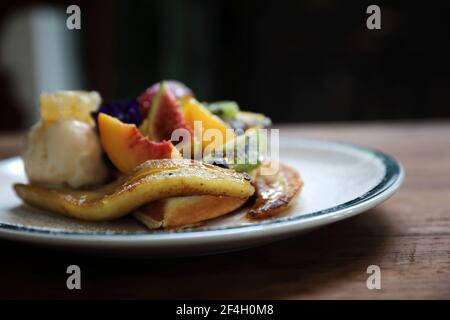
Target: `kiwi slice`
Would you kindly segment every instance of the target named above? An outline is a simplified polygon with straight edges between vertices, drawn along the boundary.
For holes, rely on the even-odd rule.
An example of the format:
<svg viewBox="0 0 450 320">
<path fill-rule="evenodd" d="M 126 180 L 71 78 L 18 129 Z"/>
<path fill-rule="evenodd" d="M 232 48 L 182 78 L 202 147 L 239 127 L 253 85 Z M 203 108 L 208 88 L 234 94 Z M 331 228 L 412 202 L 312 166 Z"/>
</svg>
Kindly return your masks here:
<svg viewBox="0 0 450 320">
<path fill-rule="evenodd" d="M 237 103 L 233 101 L 217 101 L 219 102 L 208 103 L 204 103 L 208 110 L 214 114 L 225 120 L 233 118 L 239 111 L 239 107 Z"/>
<path fill-rule="evenodd" d="M 267 139 L 265 134 L 261 130 L 249 129 L 242 135 L 237 136 L 236 138 L 224 144 L 221 150 L 205 157 L 204 157 L 203 161 L 209 163 L 215 162 L 220 158 L 232 169 L 238 172 L 246 172 L 248 173 L 257 168 L 265 158 L 267 151 Z"/>
</svg>

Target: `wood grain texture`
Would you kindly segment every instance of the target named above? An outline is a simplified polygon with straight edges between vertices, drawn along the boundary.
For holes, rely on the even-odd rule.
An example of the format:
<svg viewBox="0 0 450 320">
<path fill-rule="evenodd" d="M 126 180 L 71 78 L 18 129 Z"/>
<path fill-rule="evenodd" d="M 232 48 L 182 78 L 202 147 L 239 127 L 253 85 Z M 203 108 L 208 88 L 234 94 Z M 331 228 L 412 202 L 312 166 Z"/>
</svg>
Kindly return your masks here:
<svg viewBox="0 0 450 320">
<path fill-rule="evenodd" d="M 307 234 L 261 247 L 238 252 L 202 257 L 152 260 L 107 258 L 52 251 L 0 240 L 2 256 L 0 267 L 0 298 L 143 298 L 147 299 L 178 298 L 188 299 L 205 298 L 355 299 L 412 299 L 425 298 L 450 299 L 450 122 L 398 122 L 385 123 L 293 125 L 281 127 L 281 136 L 320 138 L 362 144 L 382 150 L 398 158 L 405 168 L 406 176 L 403 186 L 390 200 L 364 214 L 326 227 Z M 75 292 L 65 289 L 66 267 L 70 264 L 79 264 L 83 274 L 82 290 Z M 373 264 L 380 265 L 382 274 L 382 290 L 367 290 L 366 285 L 366 268 Z M 9 156 L 18 153 L 21 138 L 11 135 L 0 138 L 0 156 Z"/>
</svg>

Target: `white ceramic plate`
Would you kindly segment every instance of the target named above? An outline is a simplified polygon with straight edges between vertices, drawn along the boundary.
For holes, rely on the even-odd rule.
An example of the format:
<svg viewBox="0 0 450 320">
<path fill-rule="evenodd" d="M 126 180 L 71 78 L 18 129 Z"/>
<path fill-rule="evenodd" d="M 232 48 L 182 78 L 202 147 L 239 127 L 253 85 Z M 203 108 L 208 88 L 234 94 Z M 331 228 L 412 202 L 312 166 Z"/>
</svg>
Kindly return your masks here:
<svg viewBox="0 0 450 320">
<path fill-rule="evenodd" d="M 377 151 L 357 146 L 313 140 L 296 139 L 294 140 L 282 140 L 280 144 L 280 159 L 285 163 L 299 170 L 305 182 L 302 192 L 295 205 L 278 218 L 261 222 L 249 222 L 241 211 L 213 220 L 198 228 L 175 231 L 148 231 L 142 225 L 130 218 L 105 223 L 83 222 L 24 206 L 12 190 L 12 183 L 26 181 L 21 160 L 17 158 L 0 161 L 0 238 L 53 246 L 60 248 L 123 254 L 156 256 L 191 255 L 226 251 L 250 247 L 277 240 L 350 217 L 369 209 L 389 198 L 401 184 L 404 174 L 400 164 L 393 158 Z"/>
</svg>

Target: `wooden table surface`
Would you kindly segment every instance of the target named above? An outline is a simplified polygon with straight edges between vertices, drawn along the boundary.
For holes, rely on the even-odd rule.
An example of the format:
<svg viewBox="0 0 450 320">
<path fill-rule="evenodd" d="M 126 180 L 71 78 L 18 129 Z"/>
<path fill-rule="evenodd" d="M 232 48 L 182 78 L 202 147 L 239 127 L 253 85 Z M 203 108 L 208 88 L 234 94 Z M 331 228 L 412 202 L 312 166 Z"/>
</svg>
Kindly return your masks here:
<svg viewBox="0 0 450 320">
<path fill-rule="evenodd" d="M 185 299 L 212 298 L 349 299 L 371 299 L 450 298 L 450 122 L 405 122 L 388 123 L 327 124 L 286 126 L 281 129 L 281 136 L 310 137 L 358 143 L 382 150 L 397 157 L 405 168 L 406 176 L 403 186 L 391 199 L 364 214 L 342 221 L 307 234 L 261 247 L 238 252 L 203 257 L 147 260 L 109 258 L 71 253 L 60 253 L 49 250 L 0 240 L 0 298 L 180 298 Z M 0 157 L 15 155 L 20 149 L 23 139 L 16 135 L 1 135 L 0 140 Z M 82 273 L 82 291 L 70 291 L 66 289 L 66 267 L 71 264 L 81 265 Z M 366 286 L 366 270 L 369 265 L 378 265 L 381 269 L 381 290 L 368 290 Z"/>
</svg>

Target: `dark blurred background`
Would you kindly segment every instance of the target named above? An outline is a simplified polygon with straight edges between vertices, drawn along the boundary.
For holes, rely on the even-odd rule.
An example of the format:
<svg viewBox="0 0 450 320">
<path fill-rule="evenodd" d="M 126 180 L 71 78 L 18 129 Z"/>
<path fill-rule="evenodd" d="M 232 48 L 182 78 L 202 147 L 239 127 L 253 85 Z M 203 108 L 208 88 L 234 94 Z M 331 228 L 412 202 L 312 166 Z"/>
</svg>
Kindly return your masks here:
<svg viewBox="0 0 450 320">
<path fill-rule="evenodd" d="M 0 3 L 0 130 L 22 129 L 37 120 L 39 92 L 60 89 L 86 89 L 99 91 L 105 100 L 135 97 L 151 84 L 162 79 L 178 79 L 191 87 L 200 100 L 236 99 L 243 108 L 266 113 L 276 122 L 344 121 L 365 120 L 434 118 L 450 117 L 450 66 L 448 49 L 450 2 L 369 2 L 316 0 L 296 1 L 169 0 L 153 1 L 98 1 L 16 1 Z M 382 30 L 367 30 L 366 25 L 366 8 L 370 3 L 381 6 Z M 66 6 L 77 3 L 81 9 L 81 30 L 67 30 L 66 25 Z"/>
</svg>

